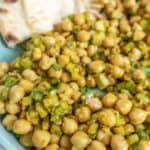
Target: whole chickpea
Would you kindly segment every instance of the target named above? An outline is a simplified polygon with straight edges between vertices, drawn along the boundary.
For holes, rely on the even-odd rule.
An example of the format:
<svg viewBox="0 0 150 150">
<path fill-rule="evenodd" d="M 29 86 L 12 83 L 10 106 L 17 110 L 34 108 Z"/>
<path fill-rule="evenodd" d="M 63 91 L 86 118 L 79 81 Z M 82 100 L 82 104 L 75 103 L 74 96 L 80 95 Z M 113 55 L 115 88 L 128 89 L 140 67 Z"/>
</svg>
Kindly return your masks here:
<svg viewBox="0 0 150 150">
<path fill-rule="evenodd" d="M 36 72 L 30 69 L 27 69 L 23 71 L 22 74 L 23 75 L 25 79 L 32 81 L 35 81 L 38 77 L 36 73 L 34 73 Z"/>
<path fill-rule="evenodd" d="M 78 126 L 77 122 L 73 119 L 69 118 L 65 118 L 63 123 L 62 128 L 65 134 L 69 134 L 69 135 L 74 133 L 78 128 Z"/>
<path fill-rule="evenodd" d="M 141 124 L 145 121 L 147 116 L 147 112 L 142 109 L 138 108 L 133 108 L 129 114 L 129 117 L 132 124 L 136 125 Z"/>
<path fill-rule="evenodd" d="M 13 103 L 6 103 L 6 111 L 11 114 L 15 114 L 19 113 L 21 109 L 19 104 Z"/>
<path fill-rule="evenodd" d="M 124 115 L 127 115 L 130 111 L 132 107 L 132 102 L 130 100 L 126 99 L 121 99 L 117 101 L 116 105 L 116 109 L 121 113 Z"/>
<path fill-rule="evenodd" d="M 32 147 L 33 145 L 33 143 L 31 139 L 32 139 L 32 132 L 21 136 L 19 141 L 20 141 L 21 144 L 26 147 Z"/>
<path fill-rule="evenodd" d="M 47 146 L 45 150 L 59 150 L 59 146 L 56 144 L 51 144 Z"/>
<path fill-rule="evenodd" d="M 90 40 L 90 33 L 84 30 L 83 30 L 79 32 L 77 37 L 80 42 L 85 42 Z"/>
<path fill-rule="evenodd" d="M 116 97 L 113 93 L 109 93 L 105 95 L 102 100 L 104 106 L 107 107 L 113 107 L 117 100 L 117 95 Z"/>
<path fill-rule="evenodd" d="M 11 88 L 9 92 L 9 98 L 10 102 L 17 103 L 18 102 L 24 97 L 25 93 L 24 89 L 20 86 L 18 85 L 16 85 L 12 87 Z"/>
<path fill-rule="evenodd" d="M 68 148 L 69 149 L 71 147 L 70 138 L 69 136 L 63 135 L 61 138 L 60 143 L 61 147 Z"/>
<path fill-rule="evenodd" d="M 80 148 L 86 148 L 87 146 L 91 141 L 91 140 L 85 132 L 81 131 L 77 131 L 71 138 L 71 142 L 74 146 L 75 145 Z"/>
<path fill-rule="evenodd" d="M 15 121 L 13 125 L 13 132 L 17 134 L 23 135 L 28 133 L 32 131 L 33 128 L 32 127 L 31 123 L 28 121 L 24 119 L 19 119 Z"/>
<path fill-rule="evenodd" d="M 142 150 L 149 150 L 150 148 L 150 140 L 141 140 L 139 143 L 139 149 Z"/>
<path fill-rule="evenodd" d="M 106 147 L 105 146 L 102 142 L 95 140 L 94 141 L 93 140 L 89 146 L 88 146 L 87 150 L 106 150 Z"/>
<path fill-rule="evenodd" d="M 4 118 L 2 122 L 2 123 L 6 128 L 8 131 L 12 131 L 14 122 L 18 119 L 17 118 L 15 115 L 7 114 Z"/>
<path fill-rule="evenodd" d="M 33 143 L 36 148 L 41 148 L 39 149 L 44 148 L 49 144 L 51 137 L 51 136 L 49 132 L 44 130 L 36 130 L 33 132 L 32 141 Z"/>
<path fill-rule="evenodd" d="M 0 115 L 5 114 L 6 110 L 5 109 L 5 103 L 4 102 L 0 100 Z"/>
<path fill-rule="evenodd" d="M 89 108 L 87 107 L 82 107 L 76 110 L 76 116 L 80 123 L 81 122 L 85 122 L 89 120 L 91 115 L 91 112 Z"/>
<path fill-rule="evenodd" d="M 113 135 L 111 139 L 111 146 L 112 150 L 128 150 L 128 144 L 124 137 L 120 135 Z"/>
</svg>

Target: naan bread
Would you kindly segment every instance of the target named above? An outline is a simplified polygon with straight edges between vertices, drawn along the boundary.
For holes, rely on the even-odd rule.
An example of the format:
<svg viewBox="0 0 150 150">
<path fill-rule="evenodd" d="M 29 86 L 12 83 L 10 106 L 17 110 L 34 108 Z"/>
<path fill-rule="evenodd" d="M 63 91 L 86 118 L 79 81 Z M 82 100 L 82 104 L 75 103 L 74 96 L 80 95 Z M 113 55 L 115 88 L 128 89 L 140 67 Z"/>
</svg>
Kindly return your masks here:
<svg viewBox="0 0 150 150">
<path fill-rule="evenodd" d="M 58 23 L 64 17 L 74 13 L 79 13 L 85 11 L 86 8 L 89 0 L 1 0 L 0 3 L 0 31 L 4 39 L 10 48 L 11 47 L 12 47 L 28 38 L 32 36 L 33 33 L 44 33 L 49 31 L 52 30 L 54 24 Z"/>
<path fill-rule="evenodd" d="M 0 31 L 4 39 L 10 48 L 11 47 L 15 46 L 18 43 L 22 42 L 22 40 L 23 40 L 30 37 L 31 35 L 30 29 L 29 28 L 24 18 L 24 14 L 21 6 L 20 1 L 12 0 L 7 0 L 3 1 L 0 1 Z"/>
</svg>

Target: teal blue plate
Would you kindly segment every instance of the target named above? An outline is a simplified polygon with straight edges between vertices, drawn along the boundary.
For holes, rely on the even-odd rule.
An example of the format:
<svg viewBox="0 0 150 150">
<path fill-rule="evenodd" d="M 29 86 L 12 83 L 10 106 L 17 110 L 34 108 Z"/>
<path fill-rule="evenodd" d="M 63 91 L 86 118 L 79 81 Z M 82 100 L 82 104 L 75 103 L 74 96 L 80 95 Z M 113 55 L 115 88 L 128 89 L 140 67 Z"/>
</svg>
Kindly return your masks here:
<svg viewBox="0 0 150 150">
<path fill-rule="evenodd" d="M 13 137 L 15 136 L 5 130 L 1 124 L 0 125 L 0 146 L 1 144 L 0 148 L 1 150 L 1 146 L 6 150 L 25 150 L 17 141 L 15 137 Z M 16 57 L 20 55 L 22 52 L 19 47 L 17 47 L 14 49 L 10 49 L 6 47 L 4 43 L 0 40 L 0 62 L 5 61 L 9 62 L 13 61 Z"/>
</svg>

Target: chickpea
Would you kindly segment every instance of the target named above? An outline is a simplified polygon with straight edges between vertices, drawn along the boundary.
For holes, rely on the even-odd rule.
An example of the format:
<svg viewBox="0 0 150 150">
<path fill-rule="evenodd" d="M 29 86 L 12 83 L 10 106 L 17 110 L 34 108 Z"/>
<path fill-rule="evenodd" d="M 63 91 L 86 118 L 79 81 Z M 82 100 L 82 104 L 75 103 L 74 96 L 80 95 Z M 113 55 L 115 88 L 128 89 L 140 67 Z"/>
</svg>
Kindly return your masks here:
<svg viewBox="0 0 150 150">
<path fill-rule="evenodd" d="M 39 65 L 42 70 L 48 70 L 52 64 L 51 63 L 50 57 L 44 54 L 41 59 L 39 63 Z"/>
<path fill-rule="evenodd" d="M 20 81 L 19 85 L 23 87 L 21 88 L 24 88 L 24 91 L 28 93 L 29 92 L 31 92 L 34 86 L 34 85 L 31 81 L 24 79 L 20 80 Z"/>
<path fill-rule="evenodd" d="M 111 73 L 114 78 L 121 78 L 124 74 L 124 70 L 121 68 L 117 66 L 112 66 Z"/>
<path fill-rule="evenodd" d="M 117 98 L 113 93 L 109 93 L 105 95 L 102 100 L 104 106 L 107 107 L 113 107 L 117 100 Z"/>
<path fill-rule="evenodd" d="M 124 7 L 128 9 L 130 9 L 134 7 L 135 7 L 136 3 L 136 0 L 126 0 L 128 1 L 124 1 Z"/>
<path fill-rule="evenodd" d="M 91 45 L 88 47 L 88 54 L 90 57 L 95 55 L 98 49 L 97 46 Z"/>
<path fill-rule="evenodd" d="M 13 125 L 14 123 L 17 119 L 17 117 L 15 115 L 7 114 L 4 118 L 2 122 L 4 126 L 5 126 L 8 131 L 11 131 L 13 129 Z"/>
<path fill-rule="evenodd" d="M 13 129 L 14 133 L 22 135 L 29 133 L 31 130 L 32 132 L 32 126 L 30 122 L 24 119 L 19 119 L 15 121 L 13 125 Z"/>
<path fill-rule="evenodd" d="M 59 56 L 60 51 L 59 47 L 58 49 L 54 47 L 51 47 L 48 52 L 48 55 L 54 58 L 55 57 Z M 50 60 L 49 61 L 54 59 L 50 58 L 49 57 Z"/>
<path fill-rule="evenodd" d="M 90 40 L 90 33 L 86 31 L 83 30 L 79 32 L 77 37 L 80 42 L 85 42 Z"/>
<path fill-rule="evenodd" d="M 0 115 L 5 114 L 6 110 L 5 109 L 5 103 L 4 102 L 0 100 Z"/>
<path fill-rule="evenodd" d="M 77 55 L 80 57 L 88 56 L 87 55 L 87 51 L 85 49 L 81 48 L 77 48 L 76 51 L 77 51 Z"/>
<path fill-rule="evenodd" d="M 150 140 L 141 140 L 139 143 L 139 150 L 149 150 L 150 148 Z"/>
<path fill-rule="evenodd" d="M 80 87 L 84 87 L 86 85 L 86 81 L 84 77 L 80 77 L 78 81 L 77 82 Z"/>
<path fill-rule="evenodd" d="M 134 126 L 131 124 L 126 124 L 124 128 L 125 128 L 125 134 L 128 135 L 133 134 L 131 133 L 135 132 Z"/>
<path fill-rule="evenodd" d="M 20 142 L 23 146 L 28 147 L 32 147 L 33 145 L 31 138 L 32 140 L 32 133 L 27 133 L 29 134 L 22 135 L 20 138 Z"/>
<path fill-rule="evenodd" d="M 59 136 L 55 134 L 51 134 L 51 143 L 54 144 L 58 144 L 60 140 L 60 137 Z"/>
<path fill-rule="evenodd" d="M 61 147 L 68 148 L 70 148 L 71 147 L 70 138 L 69 136 L 63 135 L 61 138 L 60 143 Z"/>
<path fill-rule="evenodd" d="M 71 77 L 69 73 L 65 72 L 63 72 L 61 78 L 62 81 L 65 82 L 69 82 L 71 79 Z"/>
<path fill-rule="evenodd" d="M 94 140 L 95 141 L 91 141 L 93 142 L 88 146 L 87 150 L 106 150 L 106 148 L 104 144 L 102 142 Z"/>
<path fill-rule="evenodd" d="M 126 99 L 120 99 L 122 100 L 118 100 L 116 104 L 116 109 L 121 113 L 124 115 L 127 115 L 130 111 L 132 107 L 132 102 L 130 100 Z"/>
<path fill-rule="evenodd" d="M 84 56 L 83 58 L 82 56 L 81 62 L 84 64 L 88 64 L 92 61 L 91 60 L 88 56 Z"/>
<path fill-rule="evenodd" d="M 91 112 L 89 108 L 87 107 L 83 107 L 76 110 L 76 117 L 78 118 L 79 122 L 85 122 L 89 120 L 91 115 Z"/>
<path fill-rule="evenodd" d="M 68 64 L 70 60 L 69 56 L 65 55 L 62 55 L 58 57 L 58 63 L 63 67 L 64 67 Z"/>
<path fill-rule="evenodd" d="M 142 54 L 140 50 L 136 48 L 133 48 L 132 51 L 131 56 L 133 60 L 139 60 L 141 58 Z"/>
<path fill-rule="evenodd" d="M 96 82 L 93 76 L 89 75 L 87 78 L 86 85 L 89 87 L 95 87 L 96 86 Z"/>
<path fill-rule="evenodd" d="M 91 141 L 91 140 L 85 132 L 81 131 L 77 131 L 71 138 L 71 142 L 74 146 L 75 145 L 80 148 L 86 148 L 87 146 Z"/>
<path fill-rule="evenodd" d="M 109 48 L 113 47 L 114 46 L 116 42 L 114 38 L 112 37 L 106 37 L 103 43 L 104 47 Z"/>
<path fill-rule="evenodd" d="M 89 70 L 93 73 L 98 73 L 102 72 L 105 68 L 104 63 L 102 61 L 98 60 L 94 61 L 89 64 Z"/>
<path fill-rule="evenodd" d="M 65 118 L 63 123 L 62 128 L 64 132 L 64 133 L 69 135 L 74 133 L 78 128 L 78 126 L 77 122 L 73 119 L 69 118 Z"/>
<path fill-rule="evenodd" d="M 51 144 L 47 146 L 45 150 L 59 150 L 59 146 L 56 144 Z"/>
<path fill-rule="evenodd" d="M 7 103 L 6 106 L 6 111 L 11 114 L 16 114 L 20 112 L 20 108 L 19 104 L 13 103 Z"/>
<path fill-rule="evenodd" d="M 24 97 L 25 93 L 24 89 L 20 86 L 18 85 L 16 85 L 12 87 L 11 88 L 9 92 L 9 96 L 10 102 L 17 103 L 18 102 Z"/>
<path fill-rule="evenodd" d="M 65 19 L 65 21 L 64 19 L 62 23 L 61 26 L 62 24 L 62 29 L 65 31 L 71 31 L 73 27 L 72 23 L 69 19 Z"/>
<path fill-rule="evenodd" d="M 77 14 L 76 16 L 75 14 L 74 20 L 77 25 L 83 25 L 85 23 L 85 19 L 83 14 Z"/>
<path fill-rule="evenodd" d="M 129 117 L 132 124 L 136 125 L 141 124 L 145 121 L 147 116 L 147 112 L 139 108 L 133 108 L 129 114 Z"/>
<path fill-rule="evenodd" d="M 9 67 L 7 63 L 5 62 L 1 62 L 0 65 L 0 78 L 4 76 L 4 75 L 9 69 Z"/>
<path fill-rule="evenodd" d="M 111 141 L 111 146 L 112 150 L 128 150 L 128 144 L 126 140 L 125 140 L 123 136 L 119 135 L 113 135 Z"/>
<path fill-rule="evenodd" d="M 35 48 L 33 52 L 33 56 L 32 56 L 34 61 L 36 61 L 40 60 L 42 56 L 42 52 L 41 52 L 40 48 Z"/>
<path fill-rule="evenodd" d="M 103 130 L 100 129 L 97 134 L 97 140 L 101 141 L 102 142 L 106 145 L 108 145 L 110 143 L 111 135 L 110 130 L 109 132 L 108 128 L 105 128 L 108 130 L 105 130 L 101 129 Z"/>
<path fill-rule="evenodd" d="M 120 54 L 117 54 L 113 55 L 113 56 L 111 60 L 112 64 L 117 65 L 115 66 L 120 66 L 120 67 L 124 66 L 124 57 Z"/>
<path fill-rule="evenodd" d="M 36 148 L 44 148 L 49 144 L 51 137 L 50 133 L 48 131 L 40 130 L 35 130 L 32 137 L 32 141 L 33 143 Z"/>
<path fill-rule="evenodd" d="M 141 30 L 136 30 L 133 35 L 133 39 L 134 41 L 138 41 L 143 40 L 143 39 L 145 36 L 145 32 L 144 32 Z"/>
<path fill-rule="evenodd" d="M 60 79 L 62 75 L 62 70 L 56 70 L 51 68 L 48 72 L 49 77 Z"/>
<path fill-rule="evenodd" d="M 136 69 L 133 73 L 133 78 L 137 81 L 144 81 L 146 79 L 146 75 L 144 71 L 139 69 Z"/>
<path fill-rule="evenodd" d="M 79 87 L 77 83 L 75 82 L 71 82 L 73 83 L 70 83 L 71 88 L 75 91 L 78 91 L 79 89 Z"/>
<path fill-rule="evenodd" d="M 146 110 L 148 113 L 146 121 L 149 123 L 150 123 L 150 106 L 148 106 L 147 105 Z"/>
<path fill-rule="evenodd" d="M 86 102 L 88 106 L 91 110 L 92 111 L 94 112 L 99 110 L 102 109 L 102 105 L 101 101 L 97 98 L 88 98 L 86 101 Z"/>
<path fill-rule="evenodd" d="M 116 122 L 116 117 L 114 113 L 113 114 L 112 110 L 108 109 L 106 109 L 101 111 L 100 111 L 98 115 L 99 122 L 109 127 L 111 127 L 115 126 Z"/>
<path fill-rule="evenodd" d="M 26 80 L 35 81 L 38 77 L 36 73 L 32 70 L 28 69 L 27 69 L 23 71 L 22 74 Z"/>
</svg>

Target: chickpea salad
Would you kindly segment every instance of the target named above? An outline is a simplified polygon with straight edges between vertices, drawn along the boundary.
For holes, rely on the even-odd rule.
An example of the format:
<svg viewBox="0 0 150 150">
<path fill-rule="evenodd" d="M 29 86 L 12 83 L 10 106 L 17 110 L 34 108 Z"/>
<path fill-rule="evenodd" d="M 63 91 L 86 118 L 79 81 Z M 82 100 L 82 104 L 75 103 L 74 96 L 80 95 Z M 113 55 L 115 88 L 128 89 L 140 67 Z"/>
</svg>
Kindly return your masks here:
<svg viewBox="0 0 150 150">
<path fill-rule="evenodd" d="M 25 147 L 40 150 L 150 150 L 150 8 L 150 0 L 100 0 L 95 2 L 95 6 L 104 14 L 99 18 L 91 13 L 87 12 L 69 16 L 55 26 L 53 31 L 47 33 L 42 35 L 35 35 L 29 40 L 23 43 L 23 46 L 26 50 L 23 55 L 17 58 L 10 64 L 4 62 L 0 63 L 0 114 L 2 118 L 2 123 L 6 129 L 16 135 L 17 140 Z"/>
</svg>

